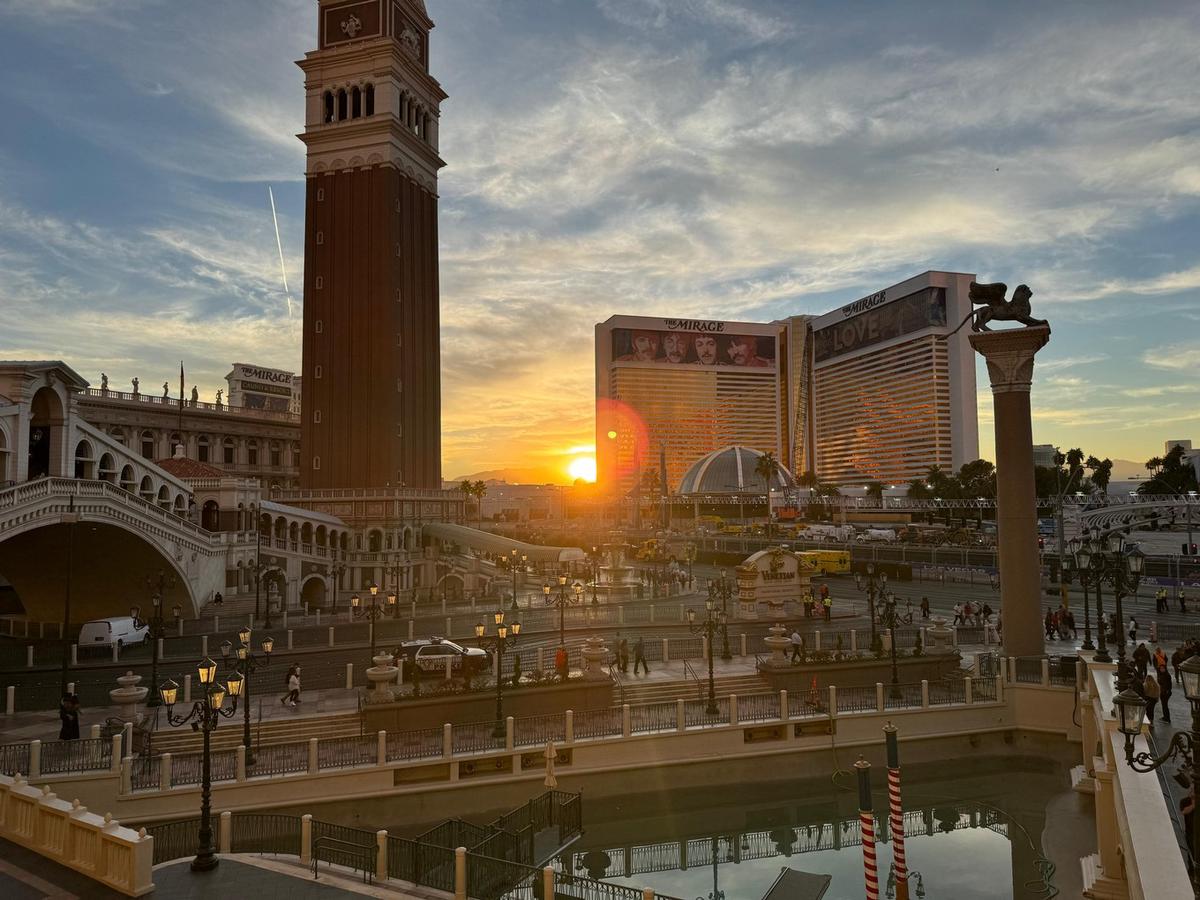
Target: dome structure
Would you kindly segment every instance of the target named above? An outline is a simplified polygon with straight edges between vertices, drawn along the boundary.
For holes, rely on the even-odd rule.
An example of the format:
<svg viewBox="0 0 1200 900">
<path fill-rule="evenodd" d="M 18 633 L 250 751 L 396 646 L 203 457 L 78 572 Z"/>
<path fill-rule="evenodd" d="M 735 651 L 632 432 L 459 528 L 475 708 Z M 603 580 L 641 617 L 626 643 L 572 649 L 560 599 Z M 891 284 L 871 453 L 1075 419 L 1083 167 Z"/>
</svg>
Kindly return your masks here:
<svg viewBox="0 0 1200 900">
<path fill-rule="evenodd" d="M 742 446 L 728 446 L 705 455 L 691 465 L 681 480 L 679 491 L 683 494 L 724 493 L 760 493 L 764 491 L 763 479 L 756 472 L 757 461 L 766 454 L 754 449 Z M 769 487 L 780 489 L 786 489 L 792 481 L 790 473 L 778 463 L 776 470 Z"/>
</svg>

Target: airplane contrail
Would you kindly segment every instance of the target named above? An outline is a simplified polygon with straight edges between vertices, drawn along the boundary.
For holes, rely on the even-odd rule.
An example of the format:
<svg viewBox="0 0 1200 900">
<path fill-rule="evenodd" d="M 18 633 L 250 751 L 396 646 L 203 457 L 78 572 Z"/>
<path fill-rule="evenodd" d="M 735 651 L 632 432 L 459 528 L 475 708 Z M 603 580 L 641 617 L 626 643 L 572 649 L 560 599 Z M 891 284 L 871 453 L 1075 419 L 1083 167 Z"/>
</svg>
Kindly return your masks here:
<svg viewBox="0 0 1200 900">
<path fill-rule="evenodd" d="M 289 318 L 292 318 L 293 312 L 292 298 L 291 298 L 286 276 L 286 271 L 276 210 L 274 201 L 272 188 L 268 186 L 269 197 L 271 206 L 281 270 L 282 279 L 288 306 Z"/>
</svg>

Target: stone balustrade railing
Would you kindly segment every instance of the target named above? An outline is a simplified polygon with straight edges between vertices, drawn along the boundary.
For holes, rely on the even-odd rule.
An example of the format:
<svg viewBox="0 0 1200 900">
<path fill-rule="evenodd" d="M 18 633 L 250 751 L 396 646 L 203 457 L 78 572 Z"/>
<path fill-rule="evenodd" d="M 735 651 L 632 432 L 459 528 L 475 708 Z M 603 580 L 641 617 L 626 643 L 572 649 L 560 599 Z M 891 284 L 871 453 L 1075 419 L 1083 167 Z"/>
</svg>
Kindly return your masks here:
<svg viewBox="0 0 1200 900">
<path fill-rule="evenodd" d="M 301 418 L 295 413 L 234 406 L 224 403 L 219 404 L 197 400 L 185 399 L 181 405 L 178 397 L 120 391 L 104 388 L 87 388 L 84 393 L 87 397 L 111 401 L 165 406 L 175 409 L 181 408 L 191 411 L 213 412 L 256 419 L 295 423 Z"/>
<path fill-rule="evenodd" d="M 152 892 L 153 838 L 147 836 L 144 829 L 138 832 L 123 827 L 108 814 L 102 817 L 90 812 L 77 801 L 69 803 L 59 799 L 48 787 L 34 788 L 20 776 L 0 775 L 0 837 L 29 849 L 128 896 L 136 897 Z"/>
<path fill-rule="evenodd" d="M 551 741 L 564 746 L 638 738 L 693 734 L 698 730 L 726 729 L 880 714 L 897 715 L 940 709 L 1004 704 L 1006 687 L 1012 684 L 1005 674 L 937 683 L 926 681 L 896 686 L 881 684 L 843 688 L 833 686 L 806 694 L 783 691 L 719 698 L 717 715 L 707 714 L 705 702 L 693 699 L 611 707 L 520 718 L 508 717 L 502 734 L 494 734 L 493 721 L 459 724 L 447 723 L 440 727 L 345 738 L 317 739 L 257 747 L 255 763 L 248 765 L 244 747 L 211 753 L 212 782 L 241 782 L 292 775 L 311 775 L 364 767 L 396 767 L 541 748 Z M 202 758 L 197 752 L 133 758 L 114 745 L 113 752 L 97 758 L 91 772 L 119 766 L 122 795 L 194 788 L 200 782 Z M 45 780 L 41 759 L 65 757 L 53 748 L 67 742 L 35 742 L 0 747 L 0 762 L 10 769 L 24 765 L 30 781 Z M 1056 690 L 1047 670 L 1037 686 Z M 56 778 L 73 772 L 59 764 Z"/>
</svg>

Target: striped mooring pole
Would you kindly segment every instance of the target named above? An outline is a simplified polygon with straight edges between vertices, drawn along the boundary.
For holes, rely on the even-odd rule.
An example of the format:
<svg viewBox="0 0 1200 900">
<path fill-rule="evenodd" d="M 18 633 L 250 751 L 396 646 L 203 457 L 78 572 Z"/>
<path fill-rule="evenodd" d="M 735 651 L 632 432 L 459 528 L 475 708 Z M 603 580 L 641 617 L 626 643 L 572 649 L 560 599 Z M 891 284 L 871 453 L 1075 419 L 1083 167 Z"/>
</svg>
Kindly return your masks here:
<svg viewBox="0 0 1200 900">
<path fill-rule="evenodd" d="M 890 825 L 896 884 L 896 900 L 909 900 L 908 873 L 905 855 L 905 842 L 903 812 L 901 797 L 900 774 L 898 751 L 897 728 L 889 721 L 884 729 L 886 739 Z"/>
<path fill-rule="evenodd" d="M 879 900 L 879 888 L 876 855 L 874 818 L 872 804 L 870 776 L 870 764 L 861 756 L 855 764 L 858 779 L 860 826 L 862 842 L 866 900 Z"/>
</svg>

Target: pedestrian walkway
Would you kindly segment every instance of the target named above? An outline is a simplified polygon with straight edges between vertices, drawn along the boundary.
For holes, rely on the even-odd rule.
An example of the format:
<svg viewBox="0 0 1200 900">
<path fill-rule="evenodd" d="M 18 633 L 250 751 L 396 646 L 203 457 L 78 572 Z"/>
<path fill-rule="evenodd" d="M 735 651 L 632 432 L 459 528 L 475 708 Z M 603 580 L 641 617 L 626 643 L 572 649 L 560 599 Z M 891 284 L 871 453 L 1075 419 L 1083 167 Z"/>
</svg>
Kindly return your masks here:
<svg viewBox="0 0 1200 900">
<path fill-rule="evenodd" d="M 7 900 L 31 900 L 48 897 L 69 899 L 86 897 L 90 900 L 116 900 L 124 895 L 19 845 L 0 839 L 0 891 Z"/>
<path fill-rule="evenodd" d="M 315 880 L 310 867 L 302 865 L 297 859 L 285 857 L 276 858 L 240 854 L 221 856 L 217 869 L 200 873 L 192 872 L 187 858 L 155 866 L 153 875 L 155 890 L 148 896 L 166 898 L 203 898 L 248 896 L 260 900 L 326 900 L 350 894 L 393 900 L 433 900 L 447 895 L 412 887 L 399 887 L 390 881 L 386 886 L 365 883 L 360 876 L 323 863 Z M 81 894 L 86 897 L 121 896 L 112 892 Z"/>
</svg>

